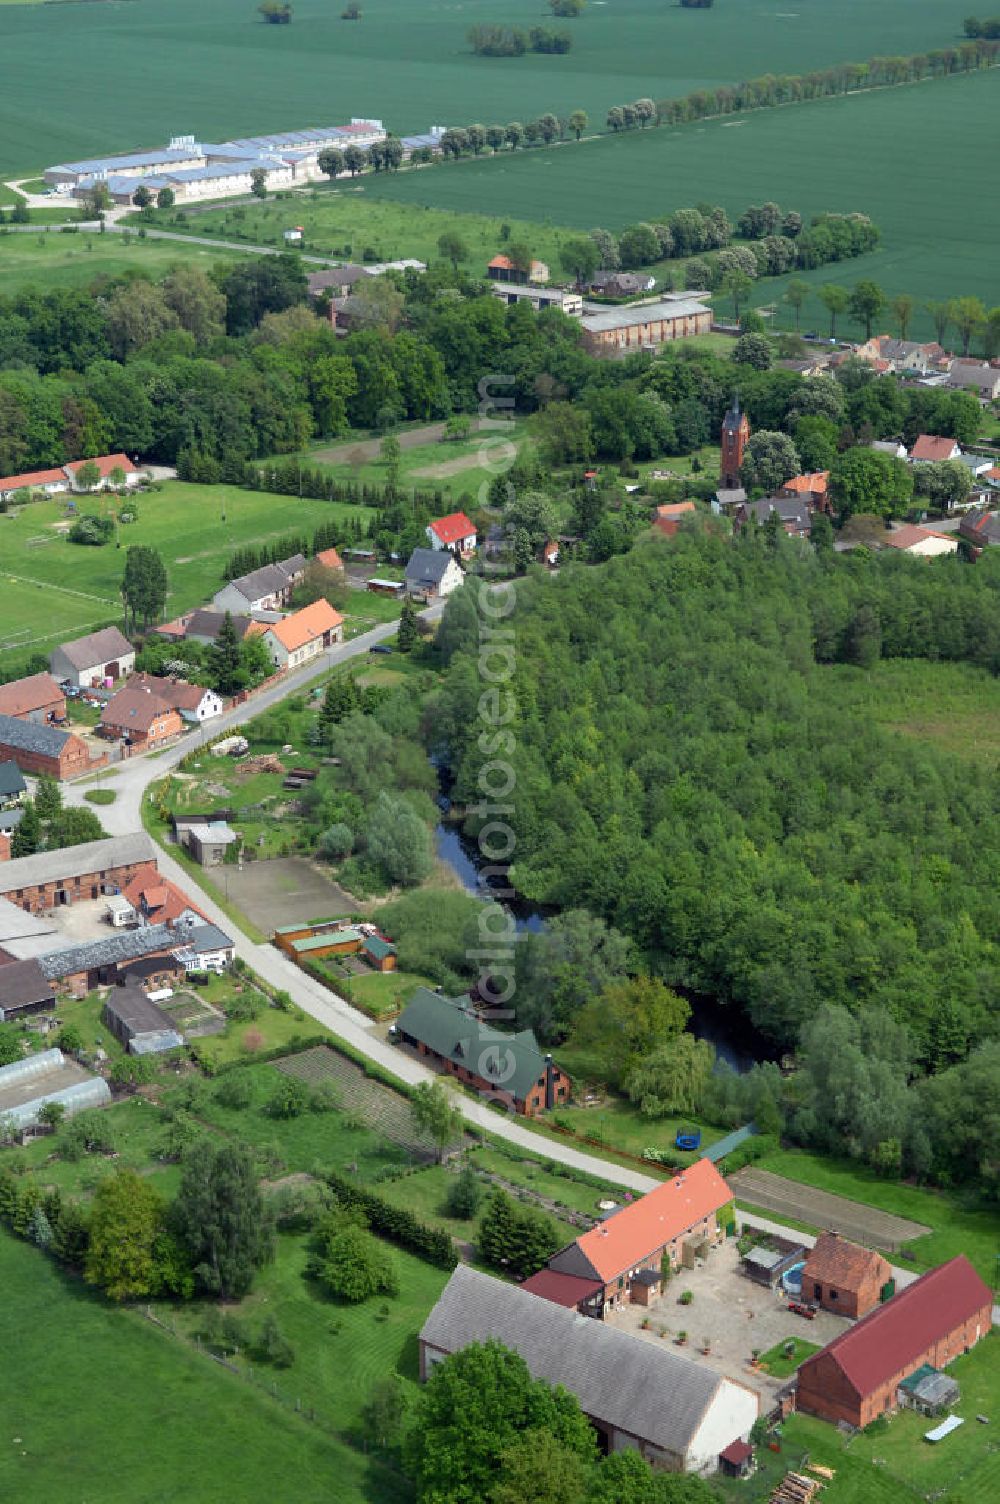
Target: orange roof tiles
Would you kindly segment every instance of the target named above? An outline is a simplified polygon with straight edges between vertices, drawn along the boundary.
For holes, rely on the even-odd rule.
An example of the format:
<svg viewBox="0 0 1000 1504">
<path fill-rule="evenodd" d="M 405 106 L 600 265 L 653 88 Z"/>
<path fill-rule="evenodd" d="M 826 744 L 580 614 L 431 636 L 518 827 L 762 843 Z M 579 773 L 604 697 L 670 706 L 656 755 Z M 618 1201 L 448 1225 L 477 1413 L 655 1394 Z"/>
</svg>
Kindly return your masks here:
<svg viewBox="0 0 1000 1504">
<path fill-rule="evenodd" d="M 859 1292 L 867 1279 L 874 1277 L 881 1286 L 890 1278 L 891 1270 L 886 1260 L 875 1251 L 864 1248 L 845 1239 L 836 1233 L 828 1232 L 820 1235 L 807 1256 L 803 1272 L 803 1287 L 808 1280 L 818 1280 L 829 1284 L 842 1291 Z"/>
<path fill-rule="evenodd" d="M 464 512 L 455 512 L 444 517 L 432 520 L 429 526 L 442 543 L 449 545 L 463 541 L 469 537 L 476 537 L 476 529 L 474 525 Z"/>
<path fill-rule="evenodd" d="M 0 686 L 0 714 L 16 717 L 24 716 L 40 710 L 65 705 L 63 694 L 50 674 L 42 672 Z"/>
<path fill-rule="evenodd" d="M 957 446 L 954 439 L 940 436 L 920 434 L 915 442 L 910 452 L 910 459 L 928 461 L 940 461 L 949 459 Z"/>
<path fill-rule="evenodd" d="M 175 923 L 185 911 L 192 910 L 208 922 L 207 915 L 177 886 L 168 879 L 161 877 L 152 885 L 146 877 L 138 876 L 123 891 L 123 895 L 136 911 L 144 913 L 158 923 Z"/>
<path fill-rule="evenodd" d="M 336 549 L 334 548 L 328 548 L 316 553 L 315 557 L 315 561 L 325 568 L 335 570 L 341 570 L 344 568 L 343 563 Z"/>
<path fill-rule="evenodd" d="M 85 464 L 97 464 L 102 479 L 106 479 L 115 468 L 121 468 L 126 474 L 134 471 L 135 467 L 126 455 L 122 453 L 117 453 L 71 462 L 65 468 L 74 474 Z"/>
<path fill-rule="evenodd" d="M 656 519 L 671 519 L 686 514 L 696 512 L 694 501 L 687 500 L 682 502 L 671 504 L 661 504 L 656 507 Z"/>
<path fill-rule="evenodd" d="M 0 492 L 24 489 L 56 482 L 66 483 L 67 477 L 62 469 L 57 468 L 18 474 L 0 478 Z"/>
<path fill-rule="evenodd" d="M 826 494 L 829 471 L 823 471 L 804 474 L 794 477 L 785 483 L 784 490 L 799 494 Z"/>
<path fill-rule="evenodd" d="M 598 1278 L 608 1282 L 651 1255 L 732 1200 L 734 1196 L 711 1160 L 702 1158 L 691 1167 L 624 1208 L 576 1240 L 576 1246 Z"/>
<path fill-rule="evenodd" d="M 276 638 L 288 652 L 292 652 L 328 632 L 334 630 L 342 624 L 344 619 L 324 598 L 276 622 L 268 624 L 265 630 Z"/>
</svg>

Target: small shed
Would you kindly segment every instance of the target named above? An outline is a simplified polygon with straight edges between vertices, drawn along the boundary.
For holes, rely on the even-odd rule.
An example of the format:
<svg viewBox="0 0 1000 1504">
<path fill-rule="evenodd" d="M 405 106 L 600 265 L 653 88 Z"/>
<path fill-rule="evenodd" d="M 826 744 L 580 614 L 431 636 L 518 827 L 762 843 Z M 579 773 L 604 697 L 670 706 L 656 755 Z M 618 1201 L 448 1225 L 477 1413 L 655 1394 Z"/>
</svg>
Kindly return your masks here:
<svg viewBox="0 0 1000 1504">
<path fill-rule="evenodd" d="M 719 1469 L 723 1476 L 738 1478 L 747 1478 L 752 1470 L 753 1460 L 753 1449 L 748 1443 L 738 1439 L 725 1448 L 719 1455 Z"/>
<path fill-rule="evenodd" d="M 777 1287 L 783 1275 L 805 1259 L 807 1250 L 801 1245 L 790 1245 L 786 1241 L 774 1238 L 767 1244 L 760 1244 L 749 1249 L 742 1259 L 742 1272 L 756 1283 L 773 1288 Z"/>
<path fill-rule="evenodd" d="M 109 924 L 116 928 L 122 928 L 134 924 L 137 920 L 137 916 L 132 904 L 122 894 L 111 894 L 106 901 L 106 913 Z"/>
<path fill-rule="evenodd" d="M 228 848 L 238 840 L 238 835 L 223 821 L 212 821 L 206 824 L 190 826 L 187 831 L 187 843 L 200 865 L 206 867 L 222 865 L 225 861 Z"/>
<path fill-rule="evenodd" d="M 957 1403 L 961 1397 L 958 1383 L 950 1376 L 927 1364 L 923 1364 L 899 1384 L 899 1404 L 928 1417 L 936 1416 Z"/>
<path fill-rule="evenodd" d="M 631 1303 L 647 1307 L 660 1297 L 662 1285 L 662 1276 L 659 1269 L 644 1268 L 637 1271 L 633 1276 L 629 1286 Z"/>
<path fill-rule="evenodd" d="M 183 1046 L 183 1037 L 176 1031 L 172 1019 L 133 982 L 123 987 L 111 989 L 102 1009 L 102 1020 L 124 1047 L 132 1054 L 141 1055 L 163 1052 Z"/>
<path fill-rule="evenodd" d="M 370 935 L 364 937 L 362 948 L 365 958 L 373 968 L 381 972 L 390 972 L 396 969 L 396 947 L 379 935 Z"/>
</svg>

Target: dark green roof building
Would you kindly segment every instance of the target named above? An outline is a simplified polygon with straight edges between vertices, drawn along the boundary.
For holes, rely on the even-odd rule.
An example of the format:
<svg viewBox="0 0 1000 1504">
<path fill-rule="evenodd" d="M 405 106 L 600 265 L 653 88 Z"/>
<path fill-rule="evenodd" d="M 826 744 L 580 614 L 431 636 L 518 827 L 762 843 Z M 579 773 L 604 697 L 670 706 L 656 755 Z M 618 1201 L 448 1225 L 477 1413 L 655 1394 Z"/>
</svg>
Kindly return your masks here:
<svg viewBox="0 0 1000 1504">
<path fill-rule="evenodd" d="M 511 1102 L 518 1112 L 530 1116 L 568 1101 L 571 1091 L 570 1079 L 541 1048 L 530 1028 L 510 1035 L 495 1028 L 475 1012 L 467 998 L 448 998 L 424 988 L 418 988 L 395 1024 L 396 1038 L 433 1060 L 457 1079 L 498 1100 Z"/>
</svg>

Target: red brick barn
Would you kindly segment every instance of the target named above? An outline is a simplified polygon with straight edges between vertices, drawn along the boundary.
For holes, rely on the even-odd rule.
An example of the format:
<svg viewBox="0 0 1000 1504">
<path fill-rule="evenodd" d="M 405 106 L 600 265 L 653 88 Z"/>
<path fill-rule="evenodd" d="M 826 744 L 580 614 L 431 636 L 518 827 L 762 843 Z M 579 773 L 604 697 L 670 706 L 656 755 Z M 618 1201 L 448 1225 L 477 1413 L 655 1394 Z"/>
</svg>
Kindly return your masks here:
<svg viewBox="0 0 1000 1504">
<path fill-rule="evenodd" d="M 926 1274 L 843 1333 L 820 1352 L 805 1360 L 798 1371 L 796 1408 L 832 1422 L 861 1428 L 899 1404 L 899 1385 L 925 1363 L 938 1370 L 975 1345 L 991 1329 L 993 1297 L 990 1290 L 962 1254 Z"/>
<path fill-rule="evenodd" d="M 808 1254 L 802 1273 L 802 1299 L 842 1315 L 856 1319 L 865 1316 L 893 1291 L 891 1266 L 877 1252 L 860 1247 L 834 1233 L 823 1233 Z"/>
</svg>

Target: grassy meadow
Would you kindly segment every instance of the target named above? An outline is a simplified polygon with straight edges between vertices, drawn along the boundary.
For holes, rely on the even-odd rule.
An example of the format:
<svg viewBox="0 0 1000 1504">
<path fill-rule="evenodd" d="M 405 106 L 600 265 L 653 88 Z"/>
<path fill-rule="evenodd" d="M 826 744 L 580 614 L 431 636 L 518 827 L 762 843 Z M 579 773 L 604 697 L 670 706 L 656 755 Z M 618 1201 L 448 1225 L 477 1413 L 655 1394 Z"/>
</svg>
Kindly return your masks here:
<svg viewBox="0 0 1000 1504">
<path fill-rule="evenodd" d="M 972 665 L 899 659 L 880 662 L 870 672 L 845 665 L 826 666 L 817 671 L 832 681 L 845 711 L 860 712 L 892 731 L 935 745 L 947 753 L 979 763 L 1000 760 L 1000 684 L 991 674 Z"/>
<path fill-rule="evenodd" d="M 99 1498 L 106 1504 L 164 1504 L 183 1499 L 186 1504 L 213 1504 L 222 1497 L 238 1498 L 242 1504 L 268 1504 L 287 1495 L 288 1479 L 295 1478 L 295 1499 L 319 1504 L 335 1496 L 347 1504 L 396 1498 L 395 1484 L 380 1468 L 222 1368 L 161 1333 L 135 1313 L 112 1308 L 79 1281 L 68 1277 L 43 1253 L 0 1232 L 0 1279 L 4 1288 L 5 1350 L 16 1357 L 27 1381 L 9 1385 L 4 1407 L 9 1439 L 0 1453 L 0 1497 L 64 1504 Z"/>
<path fill-rule="evenodd" d="M 645 95 L 660 97 L 767 72 L 789 73 L 879 54 L 914 52 L 950 45 L 959 38 L 968 0 L 796 0 L 795 7 L 765 7 L 730 0 L 709 12 L 688 11 L 660 0 L 593 0 L 572 27 L 572 53 L 489 59 L 472 56 L 466 38 L 469 26 L 486 21 L 531 27 L 549 18 L 540 0 L 467 0 L 460 8 L 441 0 L 419 7 L 410 0 L 366 0 L 361 23 L 344 23 L 330 0 L 297 0 L 290 27 L 266 27 L 247 0 L 143 0 L 130 4 L 5 5 L 1 29 L 5 85 L 0 103 L 0 175 L 34 175 L 47 164 L 164 141 L 184 130 L 211 141 L 362 116 L 382 118 L 395 132 L 426 130 L 431 124 L 520 119 L 584 108 L 601 128 L 609 106 Z M 115 80 L 108 100 L 83 86 L 82 80 L 99 76 Z M 40 59 L 44 58 L 46 88 L 37 88 Z"/>
<path fill-rule="evenodd" d="M 45 227 L 37 233 L 0 233 L 0 295 L 13 295 L 25 286 L 66 287 L 87 287 L 97 279 L 136 274 L 159 280 L 181 261 L 206 267 L 214 262 L 239 259 L 236 252 L 109 232 L 103 235 L 90 231 L 67 232 Z M 35 215 L 53 211 L 31 211 Z"/>
<path fill-rule="evenodd" d="M 299 530 L 309 532 L 323 521 L 368 517 L 368 508 L 253 492 L 230 486 L 204 486 L 168 481 L 160 491 L 139 496 L 139 521 L 120 529 L 122 546 L 88 547 L 69 543 L 60 528 L 66 519 L 60 498 L 25 506 L 17 512 L 0 516 L 0 578 L 3 588 L 3 628 L 0 634 L 0 663 L 7 653 L 22 657 L 31 651 L 49 652 L 55 644 L 98 623 L 121 617 L 120 589 L 125 547 L 136 543 L 154 546 L 162 553 L 169 575 L 168 617 L 207 602 L 223 582 L 223 567 L 231 551 L 242 545 L 259 545 Z M 96 496 L 91 503 L 80 501 L 79 511 L 100 510 L 104 502 Z M 362 609 L 368 613 L 370 604 L 365 597 Z"/>
</svg>

